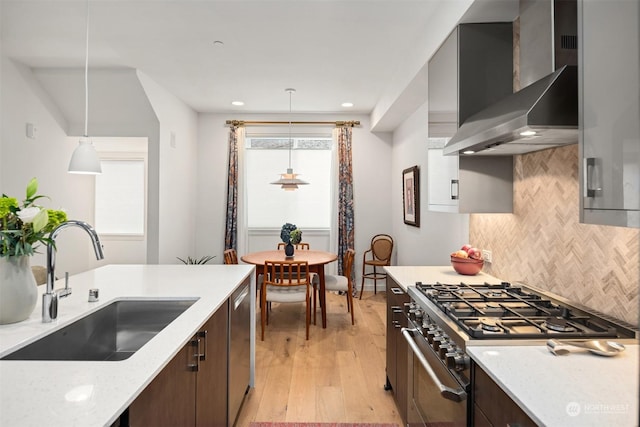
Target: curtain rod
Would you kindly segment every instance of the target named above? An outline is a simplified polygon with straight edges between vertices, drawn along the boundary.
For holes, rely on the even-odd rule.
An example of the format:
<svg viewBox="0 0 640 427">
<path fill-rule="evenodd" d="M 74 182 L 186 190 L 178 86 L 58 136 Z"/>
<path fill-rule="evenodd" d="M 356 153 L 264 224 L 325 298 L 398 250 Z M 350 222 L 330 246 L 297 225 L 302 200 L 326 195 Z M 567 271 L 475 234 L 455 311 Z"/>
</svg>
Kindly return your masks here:
<svg viewBox="0 0 640 427">
<path fill-rule="evenodd" d="M 235 126 L 256 125 L 284 125 L 288 124 L 297 125 L 333 125 L 337 127 L 341 127 L 345 126 L 350 127 L 359 126 L 361 121 L 292 121 L 253 121 L 231 120 L 226 120 L 227 125 Z"/>
</svg>

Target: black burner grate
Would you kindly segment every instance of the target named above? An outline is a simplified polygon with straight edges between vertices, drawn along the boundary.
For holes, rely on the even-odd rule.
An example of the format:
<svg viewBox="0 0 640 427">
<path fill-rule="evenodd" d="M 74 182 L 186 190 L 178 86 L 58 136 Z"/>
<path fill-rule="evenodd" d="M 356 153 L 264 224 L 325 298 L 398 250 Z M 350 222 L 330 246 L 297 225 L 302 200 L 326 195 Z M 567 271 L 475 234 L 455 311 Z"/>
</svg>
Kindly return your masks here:
<svg viewBox="0 0 640 427">
<path fill-rule="evenodd" d="M 554 337 L 573 338 L 617 337 L 617 328 L 604 320 L 554 300 L 522 286 L 513 286 L 507 282 L 496 284 L 467 284 L 463 282 L 456 284 L 445 284 L 441 283 L 425 284 L 418 282 L 415 287 L 421 292 L 466 333 L 473 338 L 518 338 L 529 339 Z"/>
</svg>

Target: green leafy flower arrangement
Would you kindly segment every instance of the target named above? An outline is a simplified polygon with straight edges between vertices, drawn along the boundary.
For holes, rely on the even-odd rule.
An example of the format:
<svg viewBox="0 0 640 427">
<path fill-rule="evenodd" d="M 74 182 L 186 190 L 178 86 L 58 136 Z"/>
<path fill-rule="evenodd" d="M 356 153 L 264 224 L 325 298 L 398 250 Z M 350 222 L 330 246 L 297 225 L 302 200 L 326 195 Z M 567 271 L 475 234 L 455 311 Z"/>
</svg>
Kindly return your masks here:
<svg viewBox="0 0 640 427">
<path fill-rule="evenodd" d="M 288 243 L 297 244 L 301 242 L 302 238 L 302 234 L 301 230 L 297 229 L 296 224 L 286 223 L 282 226 L 280 235 L 281 239 L 284 243 Z"/>
<path fill-rule="evenodd" d="M 17 199 L 3 194 L 0 200 L 0 257 L 32 255 L 36 252 L 38 244 L 47 244 L 51 242 L 48 234 L 60 224 L 67 220 L 66 212 L 59 210 L 51 210 L 35 204 L 38 199 L 48 197 L 41 195 L 37 195 L 38 183 L 36 178 L 32 178 L 26 188 L 26 197 L 20 206 Z"/>
</svg>

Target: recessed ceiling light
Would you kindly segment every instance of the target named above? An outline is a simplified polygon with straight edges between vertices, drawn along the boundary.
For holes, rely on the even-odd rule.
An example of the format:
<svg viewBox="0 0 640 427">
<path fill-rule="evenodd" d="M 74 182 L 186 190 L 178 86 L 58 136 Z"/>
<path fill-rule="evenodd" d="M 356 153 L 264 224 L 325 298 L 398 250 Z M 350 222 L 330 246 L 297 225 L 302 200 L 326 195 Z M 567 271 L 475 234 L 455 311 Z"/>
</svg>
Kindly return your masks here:
<svg viewBox="0 0 640 427">
<path fill-rule="evenodd" d="M 476 152 L 472 150 L 466 150 L 468 151 L 463 151 L 463 154 L 473 154 Z"/>
<path fill-rule="evenodd" d="M 536 132 L 532 130 L 528 130 L 530 131 L 526 131 L 520 132 L 521 137 L 522 136 L 531 136 L 536 135 Z"/>
<path fill-rule="evenodd" d="M 232 101 L 231 104 L 235 106 L 244 106 L 244 102 L 242 101 Z"/>
<path fill-rule="evenodd" d="M 345 102 L 340 105 L 343 107 L 353 107 L 354 105 L 353 103 L 349 102 Z"/>
</svg>

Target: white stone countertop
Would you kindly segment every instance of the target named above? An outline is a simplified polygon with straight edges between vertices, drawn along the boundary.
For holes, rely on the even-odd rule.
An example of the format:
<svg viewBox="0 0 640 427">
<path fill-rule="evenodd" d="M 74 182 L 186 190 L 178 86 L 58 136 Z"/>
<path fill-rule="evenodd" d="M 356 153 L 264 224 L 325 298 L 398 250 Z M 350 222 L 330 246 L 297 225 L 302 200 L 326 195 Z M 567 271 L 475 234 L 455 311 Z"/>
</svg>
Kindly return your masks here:
<svg viewBox="0 0 640 427">
<path fill-rule="evenodd" d="M 545 346 L 481 346 L 467 347 L 468 354 L 535 422 L 542 426 L 555 427 L 569 427 L 608 426 L 625 427 L 638 426 L 639 404 L 639 345 L 625 344 L 627 350 L 613 357 L 605 357 L 578 350 L 566 356 L 553 356 Z"/>
<path fill-rule="evenodd" d="M 255 306 L 255 285 L 253 266 L 243 265 L 109 265 L 70 277 L 69 284 L 74 293 L 60 300 L 57 320 L 47 324 L 41 322 L 41 295 L 30 318 L 22 322 L 0 326 L 0 358 L 5 355 L 114 301 L 124 299 L 186 299 L 199 298 L 196 302 L 128 359 L 121 361 L 94 362 L 90 361 L 0 361 L 0 426 L 24 427 L 31 426 L 80 426 L 85 427 L 110 425 L 129 405 L 205 322 L 231 295 L 236 288 L 249 276 L 252 284 L 251 295 Z M 88 303 L 89 288 L 100 288 L 99 302 Z M 64 286 L 64 279 L 56 282 L 56 289 Z M 252 311 L 252 328 L 255 328 L 255 312 Z M 39 293 L 44 292 L 44 286 L 39 286 Z"/>
<path fill-rule="evenodd" d="M 425 283 L 429 282 L 432 283 L 436 282 L 452 284 L 463 282 L 470 284 L 499 283 L 502 281 L 481 271 L 476 275 L 472 276 L 459 274 L 454 270 L 452 266 L 388 266 L 383 269 L 406 291 L 408 286 L 413 286 L 418 281 Z"/>
</svg>

